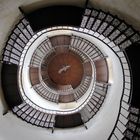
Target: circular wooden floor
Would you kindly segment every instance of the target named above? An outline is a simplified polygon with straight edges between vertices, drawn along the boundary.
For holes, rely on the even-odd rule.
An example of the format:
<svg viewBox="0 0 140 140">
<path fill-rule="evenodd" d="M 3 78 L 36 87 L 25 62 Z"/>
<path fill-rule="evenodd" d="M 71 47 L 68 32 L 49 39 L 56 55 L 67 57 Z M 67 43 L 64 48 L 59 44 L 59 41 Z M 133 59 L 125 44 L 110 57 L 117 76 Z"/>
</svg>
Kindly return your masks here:
<svg viewBox="0 0 140 140">
<path fill-rule="evenodd" d="M 50 79 L 54 84 L 59 85 L 70 85 L 74 88 L 76 88 L 81 82 L 83 75 L 84 71 L 82 61 L 80 57 L 74 53 L 70 51 L 67 52 L 59 53 L 50 58 L 50 60 L 45 60 L 48 61 L 49 61 L 48 66 L 48 68 L 46 68 L 46 71 L 48 71 L 48 75 Z"/>
</svg>

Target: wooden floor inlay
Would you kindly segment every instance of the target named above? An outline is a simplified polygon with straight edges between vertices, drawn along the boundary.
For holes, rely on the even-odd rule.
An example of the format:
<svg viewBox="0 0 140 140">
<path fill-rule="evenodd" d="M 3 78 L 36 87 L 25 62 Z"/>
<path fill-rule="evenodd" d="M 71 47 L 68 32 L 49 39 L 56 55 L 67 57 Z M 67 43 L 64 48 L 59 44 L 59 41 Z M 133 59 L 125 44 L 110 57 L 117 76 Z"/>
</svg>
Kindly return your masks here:
<svg viewBox="0 0 140 140">
<path fill-rule="evenodd" d="M 46 67 L 46 70 L 48 73 L 49 78 L 57 85 L 70 85 L 74 88 L 76 88 L 81 82 L 83 75 L 84 72 L 83 67 L 82 61 L 80 57 L 74 53 L 69 51 L 70 52 L 60 53 L 56 55 L 50 60 L 45 60 L 48 61 L 49 61 L 48 67 Z"/>
</svg>

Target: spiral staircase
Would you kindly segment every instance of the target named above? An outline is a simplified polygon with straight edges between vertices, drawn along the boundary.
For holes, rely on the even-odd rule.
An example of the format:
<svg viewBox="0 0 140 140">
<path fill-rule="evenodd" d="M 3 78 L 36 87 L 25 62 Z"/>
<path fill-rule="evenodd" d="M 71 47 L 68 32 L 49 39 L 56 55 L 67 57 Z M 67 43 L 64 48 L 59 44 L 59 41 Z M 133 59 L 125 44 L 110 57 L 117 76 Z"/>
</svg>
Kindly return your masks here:
<svg viewBox="0 0 140 140">
<path fill-rule="evenodd" d="M 51 129 L 53 134 L 55 129 L 69 128 L 73 130 L 73 127 L 84 127 L 89 130 L 87 123 L 90 123 L 97 115 L 101 113 L 104 106 L 108 100 L 115 83 L 111 75 L 111 69 L 110 58 L 108 51 L 104 51 L 106 48 L 112 52 L 117 58 L 122 71 L 122 84 L 122 89 L 114 94 L 120 93 L 119 108 L 116 115 L 116 119 L 111 132 L 107 138 L 111 140 L 132 139 L 136 140 L 140 139 L 140 109 L 137 92 L 138 92 L 138 77 L 139 69 L 135 67 L 138 63 L 138 56 L 140 38 L 140 34 L 129 24 L 108 12 L 109 13 L 93 8 L 82 8 L 71 6 L 53 6 L 37 10 L 30 13 L 24 13 L 23 11 L 24 16 L 15 27 L 9 36 L 2 54 L 2 86 L 5 99 L 9 107 L 17 117 L 30 124 Z M 81 65 L 81 69 L 73 77 L 80 76 L 80 82 L 74 86 L 73 83 L 69 84 L 69 82 L 65 84 L 55 81 L 56 78 L 66 73 L 71 69 L 75 71 L 70 73 L 76 73 L 76 71 Z M 66 61 L 69 55 L 79 60 L 78 67 L 77 67 L 70 61 Z M 63 66 L 55 71 L 55 68 L 62 63 L 70 67 Z M 51 66 L 53 68 L 53 72 L 48 70 Z M 63 76 L 59 77 L 62 81 Z M 103 47 L 99 48 L 98 44 Z M 135 54 L 135 58 L 131 53 Z M 52 60 L 56 59 L 56 63 Z M 66 78 L 70 78 L 70 76 L 66 76 Z"/>
</svg>

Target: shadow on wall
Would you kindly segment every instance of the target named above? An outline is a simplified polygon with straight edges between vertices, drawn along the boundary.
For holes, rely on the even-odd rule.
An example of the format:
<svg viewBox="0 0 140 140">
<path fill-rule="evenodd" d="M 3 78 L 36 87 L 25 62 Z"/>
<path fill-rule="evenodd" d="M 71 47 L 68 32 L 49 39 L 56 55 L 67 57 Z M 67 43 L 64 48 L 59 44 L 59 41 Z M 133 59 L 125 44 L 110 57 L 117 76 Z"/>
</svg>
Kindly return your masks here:
<svg viewBox="0 0 140 140">
<path fill-rule="evenodd" d="M 0 113 L 4 114 L 3 115 L 7 113 L 9 108 L 8 107 L 4 98 L 4 95 L 2 90 L 1 79 L 1 74 L 0 77 L 0 103 L 2 107 L 1 111 L 2 110 L 2 112 L 0 112 Z M 1 72 L 2 64 L 0 64 L 0 74 Z"/>
<path fill-rule="evenodd" d="M 136 106 L 134 107 L 140 108 L 140 81 L 139 83 L 140 77 L 140 69 L 139 64 L 140 56 L 139 52 L 140 54 L 140 43 L 136 43 L 131 46 L 127 48 L 126 47 L 126 52 L 128 56 L 131 66 L 133 79 L 133 86 L 132 97 L 131 106 Z"/>
<path fill-rule="evenodd" d="M 44 0 L 40 1 L 31 3 L 33 4 L 25 5 L 21 5 L 21 7 L 24 11 L 28 13 L 38 9 L 41 8 L 48 7 L 46 6 L 51 6 L 66 5 L 70 5 L 75 6 L 84 7 L 85 1 L 87 0 L 72 0 L 68 1 L 64 0 L 51 0 L 49 1 Z"/>
</svg>

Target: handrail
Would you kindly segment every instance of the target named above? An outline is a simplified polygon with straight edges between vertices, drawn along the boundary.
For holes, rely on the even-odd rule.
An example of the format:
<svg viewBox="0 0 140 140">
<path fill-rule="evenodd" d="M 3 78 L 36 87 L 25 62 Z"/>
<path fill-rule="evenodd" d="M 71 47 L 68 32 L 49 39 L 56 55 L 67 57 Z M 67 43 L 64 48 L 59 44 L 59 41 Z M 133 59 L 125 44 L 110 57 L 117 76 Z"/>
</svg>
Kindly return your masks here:
<svg viewBox="0 0 140 140">
<path fill-rule="evenodd" d="M 108 139 L 110 139 L 113 134 L 114 131 L 119 120 L 119 115 L 120 117 L 121 111 L 122 105 L 121 105 L 123 101 L 123 98 L 124 94 L 123 94 L 122 95 L 120 102 L 120 106 L 118 116 L 116 121 L 116 125 L 115 123 L 114 128 L 111 133 Z M 123 71 L 123 75 L 124 75 L 123 77 L 124 81 L 123 79 L 124 83 L 123 81 L 123 86 L 124 87 L 125 84 L 125 80 L 124 76 L 125 76 L 124 72 L 125 73 L 123 68 L 123 64 L 120 57 L 119 56 L 113 49 L 114 48 L 111 48 L 105 41 L 104 43 L 118 56 L 118 57 L 122 67 Z M 101 39 L 96 37 L 95 35 L 94 37 L 100 40 L 101 42 L 102 40 Z M 128 60 L 126 61 L 130 63 L 128 59 L 129 58 L 125 58 Z M 124 89 L 126 88 L 124 88 L 123 89 L 123 92 L 124 93 Z M 120 49 L 121 51 L 121 48 Z M 123 53 L 124 53 L 124 52 L 123 51 Z M 130 67 L 129 66 L 129 68 L 130 68 Z M 131 75 L 130 74 L 130 76 L 131 76 Z M 131 84 L 131 86 L 132 86 L 132 85 Z M 132 92 L 131 91 L 131 93 L 132 93 Z"/>
<path fill-rule="evenodd" d="M 114 128 L 111 133 L 108 139 L 110 139 L 113 134 L 114 131 L 116 127 L 119 120 L 119 117 L 121 113 L 121 109 L 122 105 L 121 105 L 123 101 L 123 98 L 124 94 L 123 94 L 122 95 L 120 102 L 120 106 L 117 119 L 115 124 L 114 127 Z M 117 55 L 120 62 L 123 70 L 123 75 L 124 75 L 125 75 L 124 72 L 125 73 L 123 68 L 123 64 L 120 57 L 119 56 L 113 49 L 114 48 L 111 48 L 105 41 L 104 43 Z M 124 83 L 123 81 L 123 87 L 125 87 L 124 86 L 125 84 L 125 80 L 124 76 L 123 77 L 124 81 L 123 79 Z M 130 63 L 128 59 L 129 58 L 125 58 L 128 60 L 126 61 Z M 101 41 L 102 41 L 99 37 L 98 39 Z M 125 88 L 123 88 L 123 91 L 123 92 L 124 93 L 124 90 Z M 96 38 L 98 37 L 93 36 Z M 122 49 L 120 48 L 119 48 L 120 50 Z M 119 47 L 119 46 L 118 45 L 118 47 Z M 123 53 L 124 53 L 124 52 L 123 51 Z M 131 76 L 131 75 L 130 74 L 130 76 Z M 131 84 L 131 86 L 132 86 L 132 85 Z M 132 92 L 131 91 L 131 93 L 132 93 Z"/>
<path fill-rule="evenodd" d="M 69 30 L 73 30 L 76 28 L 73 29 L 73 27 L 71 27 L 72 29 Z M 54 30 L 60 30 L 58 28 Z M 84 34 L 89 34 L 87 33 L 86 33 Z M 78 32 L 80 32 L 79 30 Z M 77 30 L 76 29 L 76 31 L 77 31 Z M 82 33 L 83 33 L 83 32 L 82 31 Z M 93 36 L 93 35 L 92 34 L 92 36 Z M 98 39 L 99 39 L 99 38 L 98 37 Z M 104 43 L 105 43 L 105 42 L 104 41 Z M 113 49 L 112 48 L 112 50 L 113 50 Z M 115 51 L 114 50 L 114 52 L 115 52 Z M 119 56 L 118 55 L 118 57 L 119 57 Z"/>
<path fill-rule="evenodd" d="M 127 60 L 127 62 L 129 66 L 129 71 L 130 71 L 130 78 L 131 78 L 131 81 L 130 82 L 131 82 L 131 88 L 130 89 L 131 91 L 130 91 L 130 95 L 129 95 L 129 105 L 132 97 L 130 97 L 130 96 L 132 96 L 132 90 L 133 90 L 133 87 L 132 87 L 133 85 L 132 84 L 133 81 L 132 81 L 132 70 L 131 69 L 130 63 L 128 58 L 127 55 L 125 54 L 125 51 L 123 52 L 126 57 Z M 105 44 L 108 45 L 114 52 L 118 57 L 122 66 L 122 69 L 123 69 L 123 64 L 119 56 L 116 53 L 107 43 L 103 41 Z M 120 109 L 119 109 L 119 114 L 120 114 L 121 104 L 123 100 L 123 93 L 120 101 Z M 118 121 L 119 118 L 119 115 L 118 115 L 118 117 L 116 122 Z M 98 38 L 99 40 L 102 41 L 101 39 Z M 120 46 L 119 46 L 120 50 L 121 50 Z M 123 72 L 125 74 L 124 69 Z M 113 129 L 112 133 L 113 133 L 114 129 Z M 111 134 L 109 138 L 111 138 Z M 93 36 L 95 37 L 94 35 Z M 87 33 L 88 34 L 88 33 Z M 97 37 L 96 38 L 97 38 Z M 125 80 L 125 79 L 124 79 Z M 124 91 L 123 91 L 124 92 Z M 116 123 L 117 124 L 117 123 Z M 115 125 L 116 126 L 116 125 Z M 114 128 L 115 128 L 115 127 Z"/>
<path fill-rule="evenodd" d="M 128 103 L 131 104 L 132 99 L 133 87 L 133 77 L 131 65 L 128 57 L 125 51 L 126 50 L 123 50 L 125 57 L 127 60 L 127 61 L 129 68 L 130 73 L 131 83 L 130 95 Z"/>
<path fill-rule="evenodd" d="M 84 106 L 85 103 L 86 105 L 87 100 L 89 100 L 93 92 L 92 90 L 91 92 L 88 96 L 86 100 L 82 103 L 83 104 L 79 106 Z M 23 55 L 26 55 L 27 51 L 34 42 L 36 38 L 35 38 L 32 43 L 28 46 L 28 49 L 27 49 L 25 54 Z M 79 111 L 79 107 L 76 108 L 76 109 L 72 110 L 71 113 L 75 113 L 75 111 L 74 110 L 75 110 Z M 94 83 L 92 86 L 92 89 L 94 89 L 95 85 Z M 22 70 L 20 70 L 19 71 L 18 70 L 19 76 Z M 21 92 L 25 91 L 24 90 L 22 86 L 22 90 Z M 55 112 L 55 113 L 59 111 L 55 110 L 53 112 Z M 62 115 L 64 112 L 68 112 L 67 111 L 63 111 Z M 37 37 L 40 37 L 42 34 L 41 34 Z M 24 59 L 26 58 L 23 58 L 23 62 L 24 64 Z M 22 80 L 17 81 L 20 83 L 21 81 Z M 32 102 L 29 98 L 28 100 L 31 102 Z M 43 32 L 44 35 L 45 32 Z M 37 104 L 36 106 L 38 106 L 40 108 Z M 51 111 L 52 112 L 52 110 L 48 110 Z M 20 84 L 22 85 L 22 83 Z M 33 104 L 35 104 L 34 102 Z M 20 78 L 21 78 L 21 77 L 20 76 Z M 21 88 L 21 87 L 20 86 L 20 88 Z M 25 98 L 25 95 L 24 96 Z M 27 97 L 26 96 L 26 98 L 27 98 Z M 43 108 L 42 107 L 42 109 L 43 109 Z M 44 107 L 44 109 L 45 109 L 45 108 Z M 61 114 L 61 113 L 60 112 L 60 114 Z"/>
<path fill-rule="evenodd" d="M 45 33 L 44 31 L 43 34 Z M 40 34 L 40 36 L 41 36 L 41 35 Z M 34 39 L 34 41 L 35 41 L 35 40 Z M 95 47 L 95 46 L 94 45 L 94 47 Z M 98 48 L 97 47 L 97 49 L 98 49 Z M 100 51 L 100 50 L 99 49 L 99 51 Z"/>
<path fill-rule="evenodd" d="M 123 70 L 123 93 L 121 97 L 119 110 L 118 115 L 116 122 L 116 123 L 112 132 L 109 138 L 110 139 L 112 135 L 115 135 L 115 132 L 114 131 L 117 127 L 118 122 L 120 121 L 119 118 L 121 114 L 122 116 L 121 109 L 125 107 L 121 104 L 125 103 L 129 106 L 131 103 L 132 98 L 133 86 L 133 82 L 132 71 L 130 63 L 126 53 L 124 49 L 122 53 L 123 55 L 122 57 L 126 58 L 126 63 L 128 64 L 128 68 L 130 68 L 126 71 L 130 72 L 130 75 L 128 76 L 130 79 L 130 81 L 124 81 L 126 80 L 126 74 L 124 68 L 124 64 L 118 53 L 122 51 L 122 47 L 121 49 L 120 46 L 116 46 L 119 48 L 119 51 L 117 52 L 103 40 L 102 40 L 99 38 L 86 32 L 87 33 L 84 33 L 84 29 L 83 31 L 81 31 L 77 28 L 76 30 L 76 27 L 71 27 L 71 29 L 67 28 L 64 28 L 62 27 L 60 30 L 63 28 L 63 31 L 65 29 L 73 30 L 79 32 L 83 32 L 81 33 L 87 34 L 92 36 L 98 39 L 106 44 L 116 55 L 118 57 L 121 64 L 121 66 Z M 123 98 L 125 97 L 125 91 L 126 87 L 125 86 L 126 82 L 128 82 L 129 85 L 130 83 L 130 89 L 128 88 L 127 90 L 129 91 L 128 100 L 129 101 L 125 101 Z M 19 68 L 18 75 L 21 67 L 19 65 Z M 57 29 L 53 29 L 55 30 L 59 30 L 58 27 Z M 118 139 L 116 135 L 115 137 Z M 28 46 L 28 49 L 27 50 L 30 48 Z M 26 55 L 27 52 L 24 54 Z M 99 12 L 101 11 L 100 9 Z M 113 18 L 115 17 L 114 15 Z M 24 62 L 24 57 L 23 60 Z M 17 80 L 20 81 L 19 79 Z M 95 19 L 97 19 L 96 17 Z M 116 27 L 115 29 L 117 29 Z M 20 78 L 22 77 L 18 77 Z M 126 110 L 128 110 L 127 108 Z"/>
<path fill-rule="evenodd" d="M 57 30 L 56 28 L 55 30 Z M 78 32 L 80 32 L 79 30 Z M 71 26 L 71 28 L 72 28 L 72 27 Z M 59 29 L 60 29 L 60 28 L 59 27 Z M 62 29 L 62 28 L 61 27 L 61 29 Z M 64 29 L 65 29 L 65 28 L 64 27 Z M 54 30 L 54 29 L 53 28 L 53 30 Z M 77 31 L 77 30 L 76 29 L 76 31 Z M 87 33 L 86 32 L 86 34 L 87 34 Z M 89 33 L 89 35 L 90 35 L 90 34 Z M 99 39 L 99 38 L 98 37 L 98 39 Z M 102 41 L 102 40 L 101 39 L 101 41 Z"/>
<path fill-rule="evenodd" d="M 52 89 L 47 85 L 46 84 L 43 84 L 44 82 L 40 74 L 41 72 L 39 72 L 39 77 L 41 82 L 43 82 L 42 84 L 43 84 L 44 87 L 48 90 L 54 94 L 57 94 L 55 90 Z M 81 86 L 85 78 L 85 76 L 83 76 L 81 83 L 78 87 L 76 87 L 76 89 L 74 89 L 72 91 L 71 90 L 69 94 L 73 93 L 73 92 L 76 92 Z M 90 62 L 92 61 L 89 59 L 89 57 L 87 56 L 88 55 L 81 51 L 78 48 L 75 49 L 79 50 L 81 54 L 81 53 L 87 57 L 87 59 L 89 59 Z M 63 93 L 61 94 L 61 92 L 59 93 L 61 96 Z M 39 68 L 40 71 L 42 70 Z M 72 48 L 72 46 L 70 48 Z M 59 47 L 59 46 L 58 46 Z M 93 76 L 92 76 L 93 77 Z"/>
<path fill-rule="evenodd" d="M 70 28 L 63 28 L 64 29 L 74 30 L 75 31 L 81 32 L 81 31 L 75 30 L 76 28 L 75 27 L 70 27 Z M 56 28 L 52 30 L 59 30 L 60 28 Z M 85 33 L 85 34 L 88 34 L 88 33 Z M 71 29 L 70 29 L 71 28 Z M 47 31 L 47 30 L 46 31 Z M 83 32 L 82 32 L 83 33 Z M 90 35 L 90 34 L 89 34 Z M 98 39 L 99 39 L 99 38 Z M 102 41 L 102 40 L 101 40 Z M 104 43 L 105 43 L 105 42 Z M 113 49 L 112 49 L 113 50 Z"/>
<path fill-rule="evenodd" d="M 44 83 L 40 74 L 39 73 L 39 77 L 42 84 L 43 87 L 44 85 L 44 91 L 46 88 L 49 92 L 50 90 L 50 93 L 55 93 L 53 94 L 58 95 L 58 92 L 57 94 L 54 92 L 57 92 L 51 89 L 49 88 L 51 87 L 49 87 L 45 84 Z M 81 82 L 81 84 L 75 89 L 69 92 L 71 93 L 68 94 L 71 94 L 77 91 L 81 86 L 83 82 Z M 40 48 L 41 45 L 42 43 L 38 46 L 40 47 L 38 47 L 37 48 L 33 54 L 33 55 L 36 54 L 37 49 Z M 50 99 L 51 101 L 58 103 L 57 98 L 56 101 L 54 99 Z M 87 58 L 88 56 L 82 52 L 77 48 L 80 52 L 81 53 L 83 53 Z M 39 66 L 39 71 L 40 69 L 41 65 L 40 67 L 41 63 Z M 43 43 L 47 41 L 45 40 L 44 40 Z M 32 60 L 31 58 L 31 63 L 33 63 Z M 85 76 L 84 76 L 82 81 L 83 81 Z M 60 92 L 59 95 L 62 95 Z M 89 87 L 88 85 L 87 89 Z M 42 59 L 44 58 L 39 58 Z M 47 40 L 48 40 L 48 39 L 47 38 Z M 59 47 L 59 46 L 58 45 L 58 47 Z M 89 81 L 89 83 L 90 83 L 90 82 Z M 34 87 L 34 86 L 33 85 L 33 87 Z M 42 88 L 41 87 L 41 89 L 42 89 Z M 45 97 L 44 96 L 44 98 L 45 98 Z M 76 100 L 77 100 L 77 99 L 76 98 Z M 48 99 L 48 100 L 49 100 L 49 99 Z"/>
</svg>

